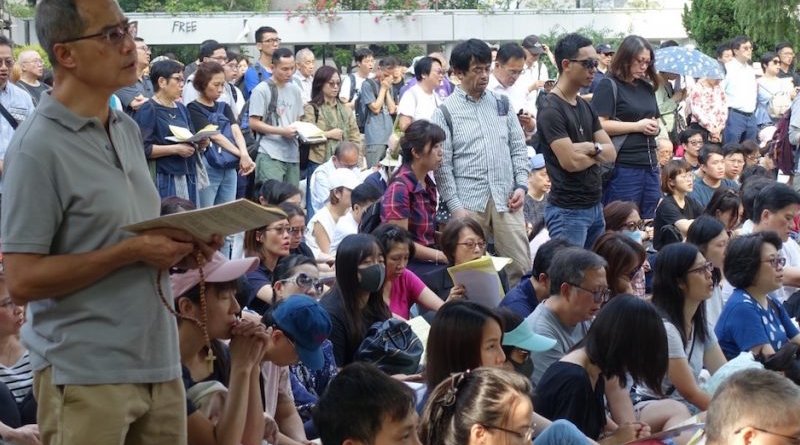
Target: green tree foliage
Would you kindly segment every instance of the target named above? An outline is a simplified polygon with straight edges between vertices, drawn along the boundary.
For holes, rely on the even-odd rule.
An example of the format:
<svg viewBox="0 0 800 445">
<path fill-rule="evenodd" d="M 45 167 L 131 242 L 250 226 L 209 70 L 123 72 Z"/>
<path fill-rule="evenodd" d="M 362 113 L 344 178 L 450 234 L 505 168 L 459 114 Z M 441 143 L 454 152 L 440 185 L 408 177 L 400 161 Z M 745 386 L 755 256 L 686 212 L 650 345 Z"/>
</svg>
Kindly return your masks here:
<svg viewBox="0 0 800 445">
<path fill-rule="evenodd" d="M 800 0 L 771 0 L 767 1 L 749 0 L 733 0 L 734 14 L 737 23 L 755 43 L 755 52 L 760 55 L 767 51 L 773 51 L 776 43 L 786 41 L 792 42 L 795 49 L 800 41 L 800 24 L 797 13 Z"/>
<path fill-rule="evenodd" d="M 734 18 L 734 2 L 730 0 L 694 0 L 690 6 L 685 4 L 682 20 L 688 35 L 697 42 L 699 49 L 708 54 L 714 54 L 715 49 L 720 43 L 724 42 L 741 33 L 741 27 Z M 762 0 L 761 4 L 767 3 Z"/>
<path fill-rule="evenodd" d="M 269 0 L 119 0 L 119 4 L 124 11 L 129 12 L 211 12 L 234 11 L 253 11 L 258 12 L 267 11 L 269 6 Z"/>
<path fill-rule="evenodd" d="M 708 54 L 713 54 L 718 45 L 742 33 L 742 29 L 739 23 L 735 20 L 734 5 L 731 0 L 693 0 L 691 7 L 684 5 L 683 23 L 688 35 L 697 42 L 699 49 Z"/>
<path fill-rule="evenodd" d="M 713 54 L 717 45 L 741 34 L 749 36 L 755 44 L 754 60 L 762 53 L 773 50 L 776 43 L 789 40 L 797 48 L 800 43 L 800 25 L 797 12 L 800 0 L 693 0 L 691 7 L 684 5 L 683 23 L 688 35 L 696 41 L 700 49 L 708 54 Z"/>
</svg>

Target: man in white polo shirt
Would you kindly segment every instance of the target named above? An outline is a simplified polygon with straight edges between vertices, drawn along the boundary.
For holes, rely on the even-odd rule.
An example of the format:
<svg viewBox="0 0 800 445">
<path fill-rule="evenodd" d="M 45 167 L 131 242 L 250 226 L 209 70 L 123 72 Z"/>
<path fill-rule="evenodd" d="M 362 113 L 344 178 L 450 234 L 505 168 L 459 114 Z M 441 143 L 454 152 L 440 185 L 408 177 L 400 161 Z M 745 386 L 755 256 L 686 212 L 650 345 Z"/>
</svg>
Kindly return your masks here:
<svg viewBox="0 0 800 445">
<path fill-rule="evenodd" d="M 727 121 L 723 134 L 723 143 L 739 143 L 745 140 L 756 140 L 758 129 L 754 115 L 757 99 L 757 86 L 755 72 L 750 64 L 752 59 L 753 45 L 751 39 L 746 36 L 736 36 L 730 44 L 734 55 L 733 59 L 725 64 L 726 74 L 724 88 L 729 110 Z"/>
</svg>

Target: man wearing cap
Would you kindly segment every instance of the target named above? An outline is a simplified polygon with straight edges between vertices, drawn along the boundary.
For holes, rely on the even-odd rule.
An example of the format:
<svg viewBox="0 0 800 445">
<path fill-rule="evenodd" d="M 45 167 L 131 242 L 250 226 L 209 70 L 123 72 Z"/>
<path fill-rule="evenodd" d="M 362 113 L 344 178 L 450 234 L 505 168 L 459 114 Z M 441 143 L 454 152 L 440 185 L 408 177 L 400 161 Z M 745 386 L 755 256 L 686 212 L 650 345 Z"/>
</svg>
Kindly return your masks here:
<svg viewBox="0 0 800 445">
<path fill-rule="evenodd" d="M 598 65 L 595 71 L 592 83 L 587 87 L 581 87 L 580 94 L 584 100 L 591 101 L 594 91 L 599 84 L 600 81 L 605 78 L 605 74 L 609 68 L 615 52 L 609 44 L 601 43 L 596 48 Z"/>
<path fill-rule="evenodd" d="M 529 35 L 523 39 L 521 45 L 525 51 L 526 55 L 526 64 L 519 81 L 527 88 L 529 109 L 536 110 L 536 100 L 538 96 L 539 90 L 543 88 L 546 81 L 550 79 L 547 67 L 540 59 L 541 54 L 546 54 L 553 65 L 556 65 L 555 59 L 547 45 L 543 44 L 538 36 L 534 35 Z"/>
<path fill-rule="evenodd" d="M 526 194 L 523 211 L 529 236 L 534 227 L 541 224 L 544 219 L 544 211 L 547 200 L 547 194 L 550 192 L 551 184 L 545 165 L 544 155 L 540 154 L 535 154 L 530 161 L 530 172 L 528 176 L 528 190 Z"/>
<path fill-rule="evenodd" d="M 275 305 L 262 317 L 262 322 L 267 328 L 268 341 L 264 349 L 262 369 L 264 406 L 266 415 L 274 419 L 277 423 L 279 429 L 276 445 L 285 445 L 310 444 L 306 437 L 304 427 L 293 400 L 289 378 L 289 366 L 300 362 L 311 370 L 319 370 L 324 366 L 323 344 L 330 334 L 332 327 L 331 321 L 327 313 L 317 301 L 305 295 L 293 295 Z"/>
<path fill-rule="evenodd" d="M 309 219 L 323 207 L 328 200 L 330 191 L 330 176 L 336 169 L 343 168 L 353 170 L 357 175 L 360 171 L 358 164 L 359 146 L 353 142 L 343 141 L 336 146 L 333 154 L 330 159 L 315 169 L 311 177 L 309 186 L 310 196 L 307 196 L 307 210 Z"/>
</svg>

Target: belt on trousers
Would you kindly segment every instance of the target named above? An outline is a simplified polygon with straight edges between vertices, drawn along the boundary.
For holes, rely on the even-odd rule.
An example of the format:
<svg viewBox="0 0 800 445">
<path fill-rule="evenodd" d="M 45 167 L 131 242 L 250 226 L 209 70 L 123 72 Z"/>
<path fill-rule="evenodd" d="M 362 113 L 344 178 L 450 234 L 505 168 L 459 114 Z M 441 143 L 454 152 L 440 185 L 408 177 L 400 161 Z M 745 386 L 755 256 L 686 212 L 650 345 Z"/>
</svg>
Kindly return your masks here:
<svg viewBox="0 0 800 445">
<path fill-rule="evenodd" d="M 729 108 L 729 111 L 735 112 L 735 113 L 743 115 L 749 117 L 753 115 L 753 113 L 751 112 L 746 112 L 733 108 Z"/>
</svg>

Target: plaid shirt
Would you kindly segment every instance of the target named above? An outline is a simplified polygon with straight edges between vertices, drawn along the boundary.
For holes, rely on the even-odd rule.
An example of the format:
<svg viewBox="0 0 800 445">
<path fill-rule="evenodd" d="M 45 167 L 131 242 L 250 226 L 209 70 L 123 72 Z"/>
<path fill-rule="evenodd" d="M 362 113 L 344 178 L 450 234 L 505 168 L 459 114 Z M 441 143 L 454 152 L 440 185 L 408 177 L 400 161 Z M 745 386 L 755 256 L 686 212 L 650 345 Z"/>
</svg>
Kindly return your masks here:
<svg viewBox="0 0 800 445">
<path fill-rule="evenodd" d="M 416 242 L 425 246 L 434 246 L 435 218 L 437 206 L 437 197 L 436 186 L 430 177 L 426 176 L 424 186 L 418 182 L 414 173 L 408 165 L 404 164 L 400 168 L 384 193 L 382 201 L 381 220 L 386 223 L 404 219 L 408 219 L 408 229 L 412 234 Z"/>
</svg>

